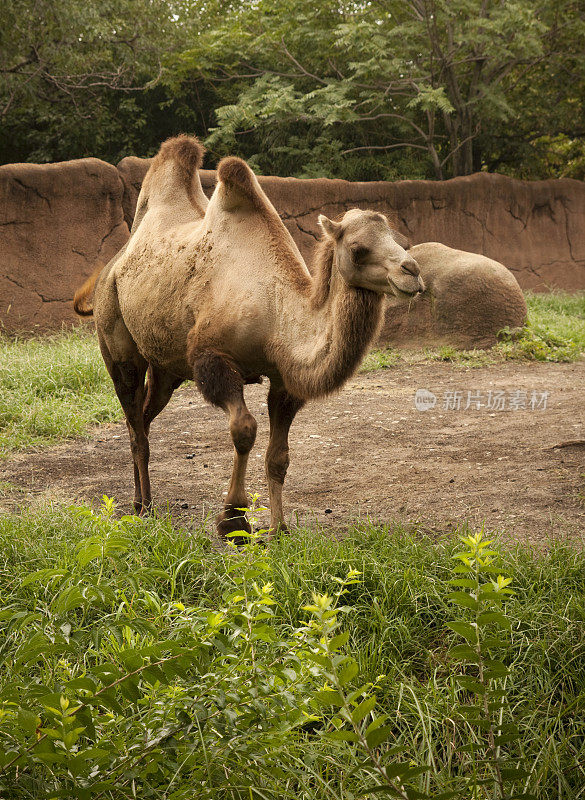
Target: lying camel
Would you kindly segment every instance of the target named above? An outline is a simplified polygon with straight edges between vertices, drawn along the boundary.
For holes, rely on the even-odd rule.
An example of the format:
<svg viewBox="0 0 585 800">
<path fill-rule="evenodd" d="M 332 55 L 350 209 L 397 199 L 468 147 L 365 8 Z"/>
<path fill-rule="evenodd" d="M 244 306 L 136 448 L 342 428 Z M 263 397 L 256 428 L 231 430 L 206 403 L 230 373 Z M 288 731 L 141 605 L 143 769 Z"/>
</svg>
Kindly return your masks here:
<svg viewBox="0 0 585 800">
<path fill-rule="evenodd" d="M 490 347 L 498 343 L 498 332 L 505 328 L 518 329 L 524 325 L 527 315 L 527 307 L 523 293 L 513 273 L 503 265 L 483 255 L 454 249 L 437 242 L 426 242 L 412 246 L 411 255 L 416 259 L 426 290 L 407 308 L 395 308 L 393 298 L 388 299 L 385 320 L 380 333 L 380 343 L 406 347 L 443 344 L 464 348 Z"/>
<path fill-rule="evenodd" d="M 271 533 L 283 528 L 282 489 L 289 462 L 288 433 L 294 417 L 307 400 L 323 396 L 341 387 L 357 368 L 381 322 L 384 294 L 392 294 L 406 301 L 424 289 L 417 264 L 406 251 L 407 243 L 380 213 L 351 209 L 339 222 L 320 216 L 323 239 L 319 244 L 313 278 L 285 226 L 246 163 L 236 157 L 223 158 L 217 170 L 218 183 L 209 202 L 203 193 L 198 173 L 204 150 L 196 139 L 181 135 L 164 143 L 145 176 L 129 241 L 116 257 L 78 292 L 73 303 L 79 314 L 94 314 L 101 351 L 126 417 L 134 464 L 135 508 L 140 514 L 150 508 L 151 496 L 148 469 L 150 424 L 166 405 L 175 389 L 185 380 L 194 379 L 205 400 L 225 410 L 234 447 L 233 471 L 223 513 L 216 518 L 220 535 L 251 529 L 241 510 L 248 504 L 245 488 L 246 463 L 256 435 L 256 421 L 245 405 L 243 385 L 269 378 L 268 406 L 270 433 L 266 464 L 271 513 Z"/>
</svg>

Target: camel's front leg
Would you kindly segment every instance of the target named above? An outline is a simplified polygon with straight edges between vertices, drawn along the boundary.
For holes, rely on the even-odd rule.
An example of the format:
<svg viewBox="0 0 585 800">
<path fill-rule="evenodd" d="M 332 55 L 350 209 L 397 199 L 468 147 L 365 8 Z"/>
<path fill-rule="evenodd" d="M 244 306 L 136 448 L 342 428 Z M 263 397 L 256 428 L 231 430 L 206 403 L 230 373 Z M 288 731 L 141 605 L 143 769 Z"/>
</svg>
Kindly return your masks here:
<svg viewBox="0 0 585 800">
<path fill-rule="evenodd" d="M 234 446 L 234 457 L 232 475 L 224 510 L 217 518 L 217 529 L 222 538 L 241 529 L 251 534 L 251 528 L 242 509 L 248 507 L 248 499 L 245 487 L 245 477 L 249 453 L 255 442 L 257 423 L 246 407 L 243 394 L 244 381 L 240 373 L 230 359 L 213 350 L 206 350 L 193 359 L 193 371 L 195 380 L 206 401 L 222 408 L 228 414 L 230 431 Z M 235 537 L 229 537 L 238 544 L 245 540 Z"/>
<path fill-rule="evenodd" d="M 288 434 L 294 418 L 305 402 L 291 395 L 282 388 L 271 386 L 268 396 L 268 409 L 270 421 L 270 436 L 266 456 L 266 470 L 270 500 L 271 522 L 269 539 L 280 531 L 287 531 L 284 521 L 282 502 L 282 490 L 289 463 L 289 457 Z"/>
</svg>

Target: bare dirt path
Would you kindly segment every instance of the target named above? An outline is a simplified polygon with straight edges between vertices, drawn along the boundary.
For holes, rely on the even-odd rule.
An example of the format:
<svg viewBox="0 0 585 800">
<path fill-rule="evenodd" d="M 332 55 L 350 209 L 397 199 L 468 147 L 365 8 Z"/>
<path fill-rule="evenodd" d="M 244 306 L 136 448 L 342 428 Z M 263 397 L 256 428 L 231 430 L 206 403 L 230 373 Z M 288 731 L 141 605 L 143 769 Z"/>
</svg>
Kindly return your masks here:
<svg viewBox="0 0 585 800">
<path fill-rule="evenodd" d="M 543 544 L 552 536 L 585 543 L 585 446 L 553 447 L 562 442 L 585 438 L 585 362 L 574 364 L 509 364 L 471 369 L 442 362 L 401 367 L 356 377 L 339 395 L 308 405 L 296 418 L 291 433 L 291 464 L 285 487 L 285 506 L 291 519 L 316 520 L 337 529 L 361 517 L 384 523 L 395 520 L 420 523 L 432 531 L 445 532 L 464 519 L 516 538 Z M 219 509 L 231 468 L 231 446 L 223 413 L 206 405 L 192 385 L 179 389 L 170 405 L 154 424 L 151 435 L 151 474 L 154 498 L 161 507 L 168 501 L 174 514 L 197 522 Z M 1 503 L 5 508 L 35 494 L 67 501 L 98 500 L 104 492 L 129 509 L 131 500 L 132 469 L 125 425 L 111 425 L 96 429 L 89 440 L 69 442 L 41 452 L 20 454 L 0 465 L 0 480 L 11 483 L 18 491 L 6 493 Z M 251 386 L 247 392 L 249 406 L 259 423 L 257 442 L 250 459 L 249 487 L 266 500 L 263 460 L 267 439 L 266 386 Z M 414 399 L 416 389 L 428 389 L 438 398 L 434 409 L 416 410 Z"/>
</svg>

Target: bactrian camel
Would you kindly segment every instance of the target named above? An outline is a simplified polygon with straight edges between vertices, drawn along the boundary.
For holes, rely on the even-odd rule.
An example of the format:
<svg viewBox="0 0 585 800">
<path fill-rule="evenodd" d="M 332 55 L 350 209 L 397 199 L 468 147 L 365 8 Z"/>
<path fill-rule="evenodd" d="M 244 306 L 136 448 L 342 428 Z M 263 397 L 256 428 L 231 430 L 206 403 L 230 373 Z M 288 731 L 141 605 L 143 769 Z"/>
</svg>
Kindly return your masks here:
<svg viewBox="0 0 585 800">
<path fill-rule="evenodd" d="M 219 162 L 216 187 L 209 202 L 203 192 L 198 174 L 204 150 L 195 138 L 180 136 L 166 141 L 152 162 L 142 186 L 130 238 L 123 250 L 76 294 L 75 307 L 80 314 L 94 314 L 101 351 L 126 417 L 134 466 L 136 511 L 142 513 L 152 505 L 148 470 L 150 425 L 183 381 L 193 379 L 206 400 L 226 412 L 234 448 L 233 472 L 223 511 L 216 520 L 220 535 L 251 529 L 241 509 L 248 505 L 245 483 L 246 465 L 258 428 L 244 401 L 244 386 L 267 377 L 270 432 L 266 461 L 272 533 L 283 528 L 282 489 L 289 462 L 288 432 L 294 417 L 306 401 L 336 391 L 354 372 L 379 328 L 385 293 L 407 299 L 424 289 L 417 264 L 406 250 L 408 244 L 381 213 L 352 209 L 338 222 L 320 216 L 322 232 L 312 276 L 284 224 L 245 162 L 232 156 Z"/>
</svg>

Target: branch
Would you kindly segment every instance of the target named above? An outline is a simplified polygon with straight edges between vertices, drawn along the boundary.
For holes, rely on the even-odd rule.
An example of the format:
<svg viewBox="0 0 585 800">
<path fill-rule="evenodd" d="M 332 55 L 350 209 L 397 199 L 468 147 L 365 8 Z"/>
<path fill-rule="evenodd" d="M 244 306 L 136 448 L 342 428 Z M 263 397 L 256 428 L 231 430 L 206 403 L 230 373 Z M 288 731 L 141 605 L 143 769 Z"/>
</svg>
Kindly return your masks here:
<svg viewBox="0 0 585 800">
<path fill-rule="evenodd" d="M 386 150 L 403 147 L 409 147 L 425 150 L 429 149 L 425 146 L 412 143 L 400 143 L 398 144 L 379 146 L 373 145 L 357 147 L 341 151 L 341 155 L 364 150 Z"/>
<path fill-rule="evenodd" d="M 307 71 L 287 49 L 284 41 L 284 37 L 281 37 L 281 41 L 282 47 L 284 51 L 287 56 L 301 71 L 305 75 L 315 80 L 323 85 L 327 85 L 327 81 Z"/>
<path fill-rule="evenodd" d="M 358 121 L 368 121 L 377 119 L 382 118 L 396 118 L 409 124 L 420 134 L 422 138 L 426 140 L 427 136 L 423 130 L 411 120 L 409 118 L 399 114 L 393 113 L 381 113 L 372 116 L 366 117 L 360 117 L 355 120 Z"/>
<path fill-rule="evenodd" d="M 17 90 L 10 92 L 10 96 L 6 103 L 0 112 L 0 118 L 6 115 L 10 109 L 18 93 Z M 41 73 L 42 69 L 40 66 L 35 72 L 31 73 L 29 77 L 17 88 L 22 89 L 35 77 Z"/>
<path fill-rule="evenodd" d="M 105 72 L 85 73 L 77 75 L 68 74 L 62 75 L 51 74 L 48 70 L 43 69 L 41 77 L 48 83 L 71 97 L 73 91 L 103 87 L 122 92 L 139 92 L 156 84 L 162 75 L 163 69 L 159 61 L 157 76 L 138 86 L 119 83 L 124 78 L 131 78 L 130 74 L 124 74 L 121 68 L 114 72 Z M 130 73 L 130 69 L 125 72 Z"/>
<path fill-rule="evenodd" d="M 0 68 L 0 72 L 7 73 L 15 73 L 24 67 L 29 65 L 33 63 L 38 59 L 32 56 L 9 68 Z"/>
<path fill-rule="evenodd" d="M 331 59 L 328 59 L 328 63 L 331 68 L 337 75 L 340 80 L 345 80 L 346 78 L 332 61 Z"/>
<path fill-rule="evenodd" d="M 474 132 L 470 135 L 464 139 L 454 148 L 450 152 L 440 163 L 441 169 L 449 159 L 452 158 L 455 153 L 466 143 L 477 136 L 479 132 L 479 126 L 477 126 Z"/>
</svg>

